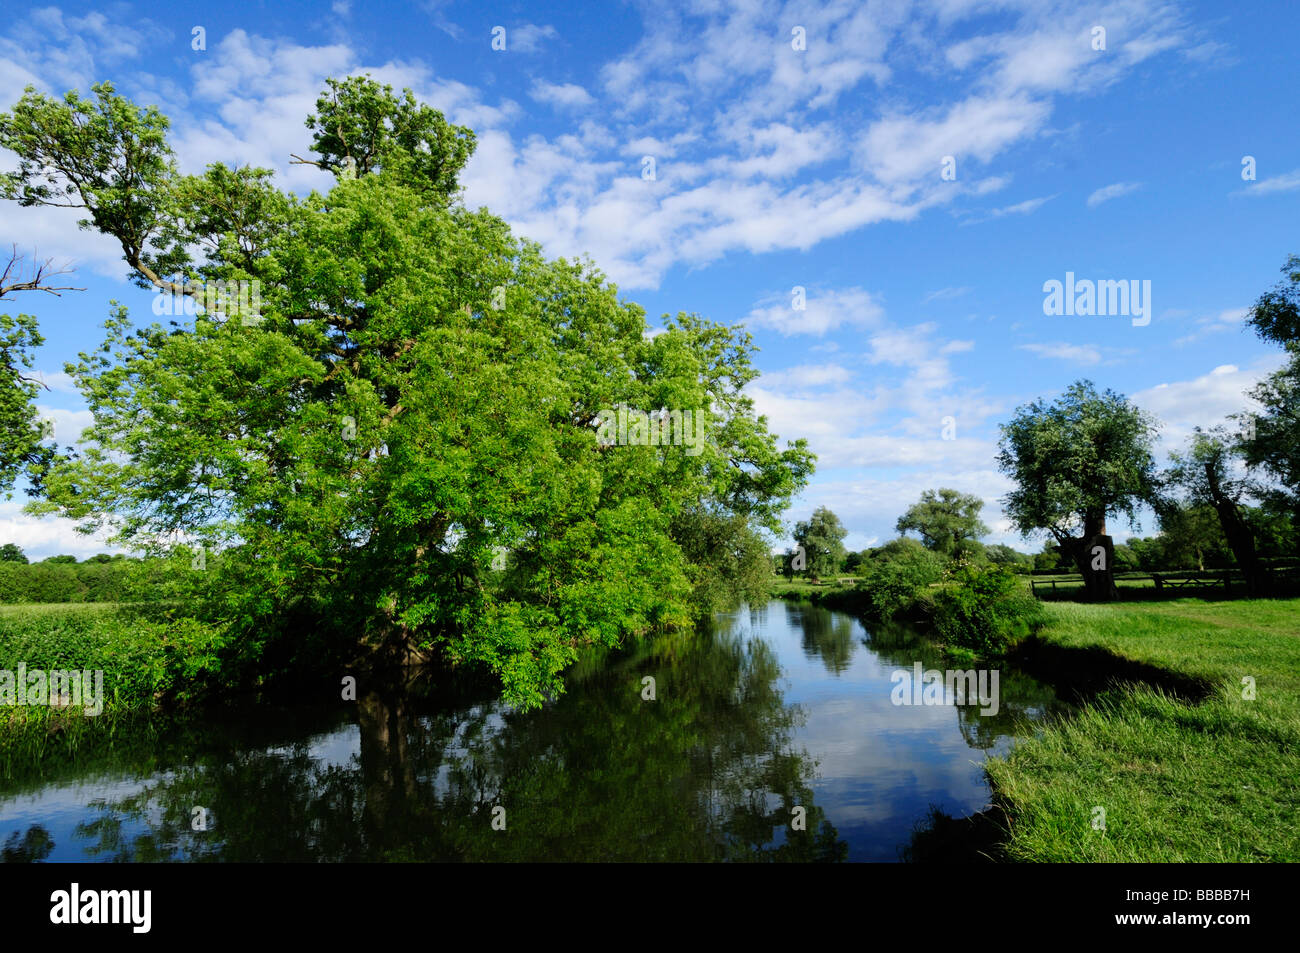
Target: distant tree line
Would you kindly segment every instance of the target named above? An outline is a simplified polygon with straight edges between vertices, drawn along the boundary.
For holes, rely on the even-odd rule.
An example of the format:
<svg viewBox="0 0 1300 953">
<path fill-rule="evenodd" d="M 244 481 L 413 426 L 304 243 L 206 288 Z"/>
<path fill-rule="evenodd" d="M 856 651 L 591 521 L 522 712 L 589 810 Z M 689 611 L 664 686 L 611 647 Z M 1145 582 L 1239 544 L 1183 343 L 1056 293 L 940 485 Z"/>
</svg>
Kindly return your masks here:
<svg viewBox="0 0 1300 953">
<path fill-rule="evenodd" d="M 122 555 L 97 554 L 79 562 L 74 555 L 53 555 L 32 563 L 15 543 L 0 545 L 0 604 L 133 602 L 177 598 L 195 583 L 198 577 L 189 560 L 180 558 L 135 558 Z"/>
<path fill-rule="evenodd" d="M 855 553 L 843 548 L 847 532 L 835 514 L 823 506 L 794 530 L 795 549 L 775 558 L 774 570 L 791 578 L 798 573 L 811 580 L 838 574 L 870 576 L 879 565 L 905 557 L 914 563 L 922 550 L 950 563 L 1002 566 L 1014 572 L 1060 570 L 1080 572 L 1090 598 L 1102 600 L 1115 597 L 1115 572 L 1239 569 L 1250 595 L 1263 595 L 1270 590 L 1269 564 L 1300 557 L 1300 294 L 1300 256 L 1291 256 L 1283 267 L 1284 281 L 1258 299 L 1247 322 L 1261 338 L 1285 348 L 1288 362 L 1249 393 L 1262 412 L 1233 415 L 1234 427 L 1197 428 L 1184 449 L 1171 455 L 1169 467 L 1158 470 L 1153 449 L 1160 425 L 1153 417 L 1113 391 L 1098 392 L 1090 380 L 1075 381 L 1055 402 L 1040 400 L 1021 407 L 1002 428 L 997 463 L 1016 485 L 1002 502 L 1013 526 L 1025 537 L 1046 531 L 1050 538 L 1040 553 L 1031 556 L 1004 545 L 986 546 L 980 541 L 990 530 L 979 518 L 983 500 L 950 488 L 929 490 L 897 520 L 898 539 Z M 1143 505 L 1155 513 L 1160 533 L 1115 544 L 1107 525 L 1118 518 L 1136 529 Z"/>
</svg>

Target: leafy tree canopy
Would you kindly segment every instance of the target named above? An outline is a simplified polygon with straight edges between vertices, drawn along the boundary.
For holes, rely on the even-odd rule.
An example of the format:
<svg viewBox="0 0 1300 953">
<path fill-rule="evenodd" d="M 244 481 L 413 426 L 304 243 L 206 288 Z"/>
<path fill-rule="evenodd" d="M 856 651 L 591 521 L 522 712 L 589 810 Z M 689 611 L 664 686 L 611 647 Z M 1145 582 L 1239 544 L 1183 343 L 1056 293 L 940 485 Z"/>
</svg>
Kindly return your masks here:
<svg viewBox="0 0 1300 953">
<path fill-rule="evenodd" d="M 948 556 L 956 555 L 965 543 L 970 543 L 991 531 L 978 517 L 984 503 L 980 497 L 948 488 L 924 491 L 919 502 L 913 505 L 898 519 L 896 528 L 901 534 L 913 530 L 919 534 L 927 548 Z"/>
<path fill-rule="evenodd" d="M 3 180 L 4 195 L 25 204 L 67 205 L 84 211 L 88 225 L 117 239 L 140 285 L 203 300 L 192 316 L 139 327 L 121 305 L 112 307 L 104 344 L 68 367 L 95 417 L 82 448 L 56 461 L 36 510 L 77 518 L 86 530 L 110 526 L 117 542 L 150 550 L 189 545 L 211 579 L 205 611 L 223 632 L 222 675 L 326 659 L 399 662 L 432 656 L 485 666 L 500 675 L 512 703 L 539 705 L 583 643 L 617 644 L 624 634 L 685 623 L 714 599 L 691 600 L 699 566 L 738 552 L 755 559 L 754 533 L 779 531 L 779 514 L 811 473 L 813 458 L 802 441 L 781 448 L 742 390 L 755 377 L 750 336 L 687 313 L 665 318 L 666 332 L 647 340 L 645 315 L 589 264 L 550 259 L 491 214 L 452 202 L 456 173 L 471 153 L 473 136 L 413 99 L 357 77 L 329 84 L 310 120 L 319 167 L 338 174 L 333 187 L 301 197 L 278 190 L 270 170 L 212 165 L 200 176 L 179 175 L 166 139 L 167 118 L 96 85 L 93 100 L 46 97 L 30 89 L 0 124 L 0 145 L 18 154 L 20 167 Z M 700 448 L 683 446 L 680 418 L 649 439 L 598 440 L 601 410 L 692 411 Z M 257 282 L 257 306 L 245 297 L 216 304 L 203 291 L 212 282 Z"/>
<path fill-rule="evenodd" d="M 1110 389 L 1100 394 L 1089 380 L 1073 383 L 1060 398 L 1049 404 L 1041 399 L 1018 409 L 1012 421 L 1002 426 L 998 466 L 1018 484 L 1004 499 L 1004 510 L 1023 535 L 1046 529 L 1083 575 L 1089 595 L 1095 599 L 1114 598 L 1113 561 L 1096 552 L 1108 546 L 1107 519 L 1123 515 L 1132 526 L 1136 523 L 1139 504 L 1155 501 L 1159 489 L 1152 449 L 1157 430 L 1155 419 Z"/>
<path fill-rule="evenodd" d="M 806 561 L 806 572 L 812 579 L 837 573 L 847 554 L 842 542 L 847 535 L 847 530 L 833 512 L 823 506 L 816 509 L 808 520 L 797 523 L 794 535 L 797 545 L 803 548 Z"/>
<path fill-rule="evenodd" d="M 1285 347 L 1300 344 L 1300 255 L 1291 255 L 1281 269 L 1286 279 L 1258 299 L 1250 311 L 1247 321 L 1262 338 Z"/>
<path fill-rule="evenodd" d="M 0 562 L 13 562 L 25 564 L 30 562 L 20 547 L 13 543 L 6 543 L 0 547 Z"/>
<path fill-rule="evenodd" d="M 1244 459 L 1248 466 L 1273 482 L 1264 492 L 1274 509 L 1291 512 L 1293 523 L 1300 526 L 1300 256 L 1291 255 L 1282 270 L 1286 280 L 1259 298 L 1250 313 L 1249 322 L 1261 337 L 1283 346 L 1289 353 L 1288 363 L 1255 386 L 1250 395 L 1261 405 L 1261 414 L 1244 416 L 1241 444 Z"/>
<path fill-rule="evenodd" d="M 1022 533 L 1049 529 L 1058 539 L 1080 531 L 1089 536 L 1105 532 L 1107 518 L 1120 515 L 1135 523 L 1139 504 L 1154 499 L 1158 485 L 1152 449 L 1157 427 L 1153 418 L 1113 391 L 1097 392 L 1090 380 L 1074 382 L 1060 398 L 1049 404 L 1041 399 L 1018 409 L 1012 421 L 1003 426 L 998 458 L 1001 469 L 1015 480 L 1018 486 L 1004 499 L 1007 514 Z"/>
</svg>

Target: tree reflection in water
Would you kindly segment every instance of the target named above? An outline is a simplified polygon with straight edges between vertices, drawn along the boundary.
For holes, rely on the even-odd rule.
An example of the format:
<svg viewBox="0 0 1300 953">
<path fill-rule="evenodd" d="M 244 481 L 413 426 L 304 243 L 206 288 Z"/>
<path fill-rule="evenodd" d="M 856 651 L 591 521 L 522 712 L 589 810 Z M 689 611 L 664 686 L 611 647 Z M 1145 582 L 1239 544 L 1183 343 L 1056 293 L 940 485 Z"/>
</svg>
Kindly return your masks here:
<svg viewBox="0 0 1300 953">
<path fill-rule="evenodd" d="M 621 653 L 591 653 L 570 671 L 567 692 L 539 711 L 511 711 L 483 692 L 450 700 L 416 684 L 370 689 L 357 701 L 353 726 L 293 734 L 291 742 L 231 743 L 229 734 L 200 740 L 191 756 L 174 748 L 137 792 L 96 805 L 98 816 L 76 828 L 91 856 L 116 860 L 328 861 L 429 860 L 514 861 L 843 861 L 849 850 L 812 799 L 813 761 L 791 739 L 803 713 L 784 702 L 777 659 L 765 641 L 745 638 L 724 620 L 719 626 L 646 640 Z M 194 808 L 207 809 L 208 831 L 192 830 Z M 806 830 L 790 829 L 795 807 L 806 808 Z M 655 700 L 642 700 L 643 676 L 655 678 Z M 504 807 L 505 830 L 492 828 L 493 808 Z M 345 756 L 330 758 L 327 749 L 342 744 Z"/>
</svg>

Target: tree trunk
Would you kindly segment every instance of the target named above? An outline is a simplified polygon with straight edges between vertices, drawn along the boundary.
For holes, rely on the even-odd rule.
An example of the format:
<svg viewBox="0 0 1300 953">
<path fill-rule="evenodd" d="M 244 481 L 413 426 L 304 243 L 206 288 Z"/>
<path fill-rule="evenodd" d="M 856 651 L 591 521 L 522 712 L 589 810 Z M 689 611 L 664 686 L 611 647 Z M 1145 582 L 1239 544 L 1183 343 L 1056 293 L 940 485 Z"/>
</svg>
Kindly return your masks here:
<svg viewBox="0 0 1300 953">
<path fill-rule="evenodd" d="M 1253 534 L 1241 514 L 1235 502 L 1223 493 L 1213 464 L 1206 462 L 1205 467 L 1211 500 L 1217 514 L 1226 539 L 1244 576 L 1248 598 L 1260 595 L 1264 587 Z"/>
<path fill-rule="evenodd" d="M 1114 555 L 1113 540 L 1106 532 L 1104 517 L 1100 518 L 1085 518 L 1084 534 L 1080 537 L 1057 536 L 1062 552 L 1071 558 L 1084 579 L 1086 598 L 1090 601 L 1100 602 L 1114 600 L 1118 595 L 1114 579 Z"/>
</svg>

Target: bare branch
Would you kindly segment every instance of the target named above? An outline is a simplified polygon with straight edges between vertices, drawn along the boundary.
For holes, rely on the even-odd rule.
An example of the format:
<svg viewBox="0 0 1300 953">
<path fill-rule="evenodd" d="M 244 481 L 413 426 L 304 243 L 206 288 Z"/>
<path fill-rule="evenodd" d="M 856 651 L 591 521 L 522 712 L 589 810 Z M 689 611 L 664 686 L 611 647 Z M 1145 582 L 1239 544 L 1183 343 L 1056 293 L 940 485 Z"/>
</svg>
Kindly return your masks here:
<svg viewBox="0 0 1300 953">
<path fill-rule="evenodd" d="M 24 277 L 22 266 L 25 256 L 19 255 L 16 244 L 11 247 L 11 254 L 0 276 L 0 300 L 20 291 L 42 291 L 57 296 L 61 296 L 61 292 L 71 290 L 81 291 L 86 289 L 69 286 L 61 286 L 48 283 L 56 276 L 73 273 L 73 268 L 55 268 L 53 259 L 48 259 L 34 266 L 29 277 Z"/>
</svg>

